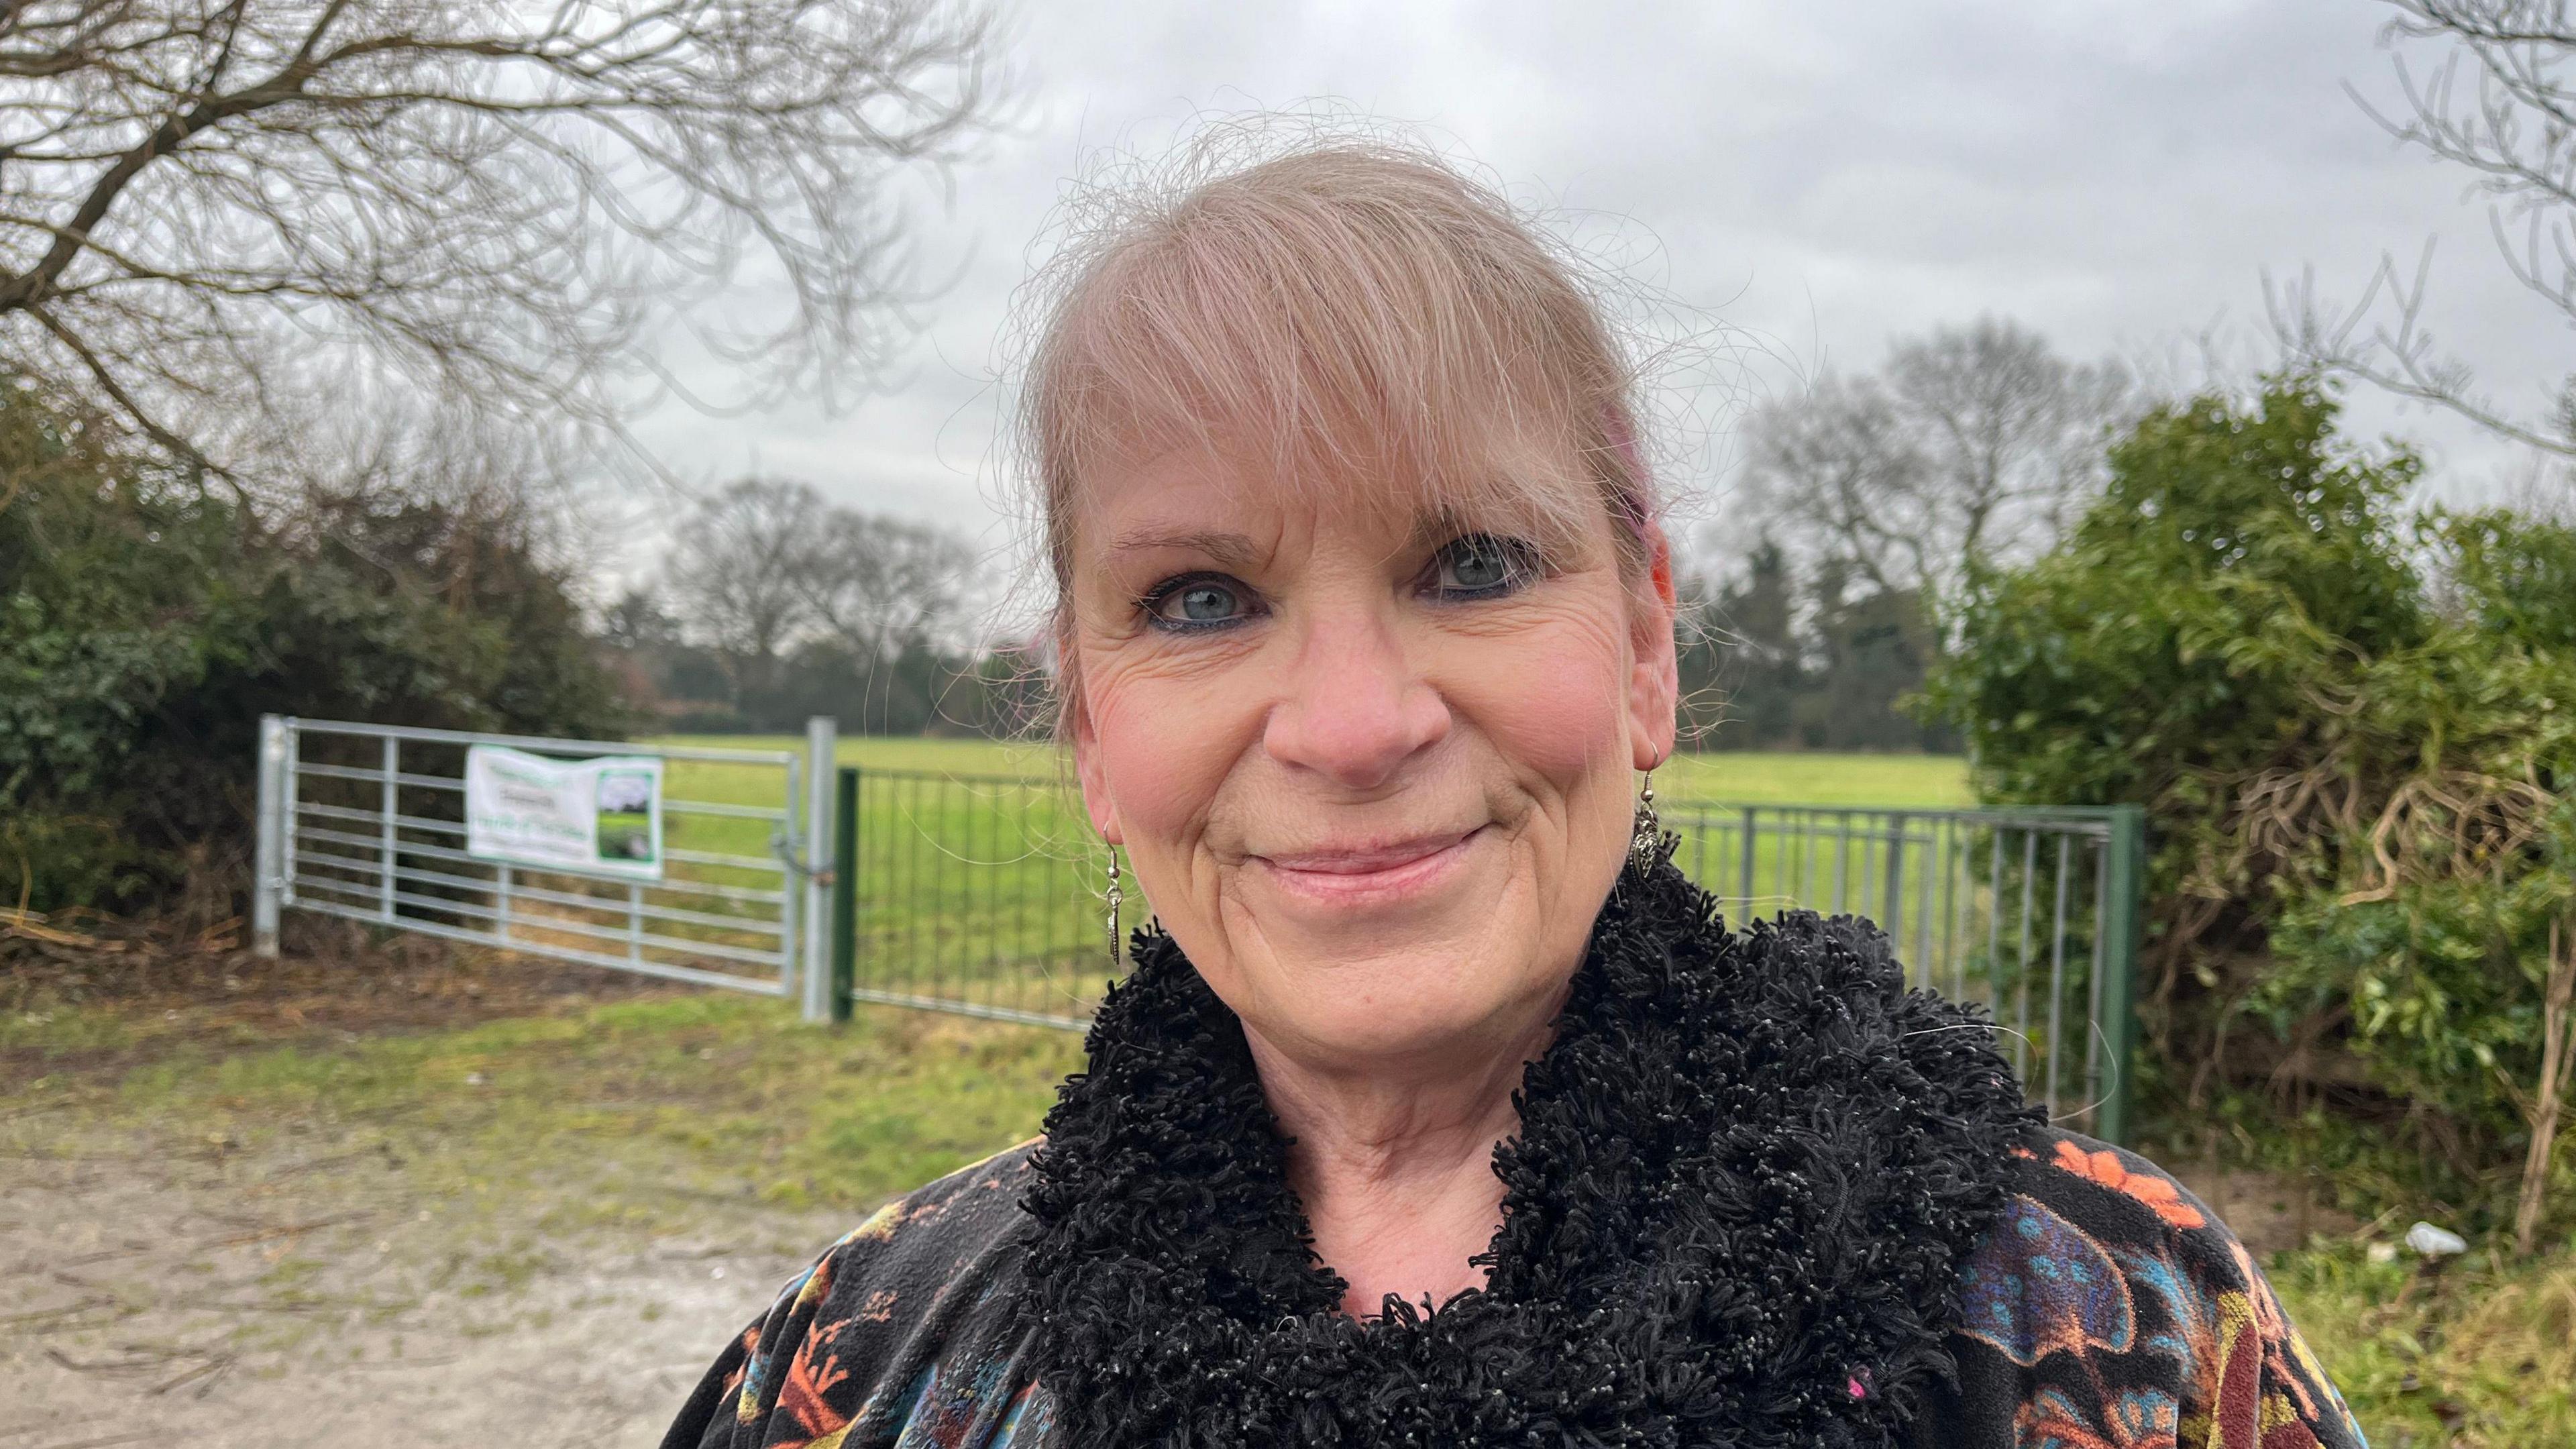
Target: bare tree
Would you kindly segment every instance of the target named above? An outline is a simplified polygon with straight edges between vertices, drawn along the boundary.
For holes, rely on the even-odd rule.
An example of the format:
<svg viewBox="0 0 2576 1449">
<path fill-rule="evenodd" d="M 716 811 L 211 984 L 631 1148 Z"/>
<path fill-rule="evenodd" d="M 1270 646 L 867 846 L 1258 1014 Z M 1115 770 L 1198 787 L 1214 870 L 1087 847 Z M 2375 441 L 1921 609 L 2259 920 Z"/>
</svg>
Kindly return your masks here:
<svg viewBox="0 0 2576 1449">
<path fill-rule="evenodd" d="M 2388 43 L 2432 42 L 2448 50 L 2429 70 L 2411 66 L 2402 52 L 2394 58 L 2405 114 L 2390 115 L 2353 91 L 2355 101 L 2394 138 L 2469 171 L 2475 188 L 2491 197 L 2490 223 L 2496 244 L 2517 281 L 2552 309 L 2576 321 L 2576 85 L 2566 73 L 2576 58 L 2576 24 L 2564 0 L 2386 0 L 2397 12 L 2384 31 Z M 2428 242 L 2410 273 L 2388 255 L 2350 307 L 2328 302 L 2312 275 L 2265 287 L 2272 325 L 2294 362 L 2366 380 L 2393 393 L 2448 409 L 2501 436 L 2564 458 L 2576 458 L 2576 372 L 2555 381 L 2552 396 L 2536 408 L 2511 405 L 2480 389 L 2473 366 L 2439 344 L 2425 316 L 2433 248 Z"/>
<path fill-rule="evenodd" d="M 2099 481 L 2105 435 L 2131 408 L 2135 384 L 2119 363 L 2077 364 L 2058 356 L 2040 336 L 2008 321 L 1985 319 L 1894 343 L 1880 377 L 1824 380 L 1808 393 L 1777 402 L 1755 416 L 1746 451 L 1751 500 L 1765 525 L 1808 555 L 1843 563 L 1880 591 L 1938 591 L 1954 582 L 1969 558 L 2010 556 L 2050 542 Z"/>
<path fill-rule="evenodd" d="M 678 532 L 666 578 L 677 614 L 702 638 L 733 660 L 736 688 L 761 689 L 773 682 L 781 651 L 814 623 L 809 576 L 828 508 L 812 487 L 800 482 L 745 478 L 707 500 Z"/>
<path fill-rule="evenodd" d="M 1746 471 L 1752 506 L 1768 530 L 1799 542 L 1801 552 L 1841 558 L 1882 591 L 1910 587 L 1935 570 L 1934 545 L 1925 515 L 1931 464 L 1885 387 L 1876 380 L 1827 376 L 1806 394 L 1769 405 L 1754 417 L 1747 446 Z"/>
<path fill-rule="evenodd" d="M 845 509 L 830 510 L 801 570 L 807 606 L 816 624 L 842 644 L 857 659 L 872 664 L 889 660 L 907 644 L 931 641 L 943 627 L 956 621 L 964 606 L 963 592 L 975 566 L 973 552 L 963 540 L 942 529 Z"/>
<path fill-rule="evenodd" d="M 985 19 L 942 0 L 12 0 L 0 4 L 0 373 L 64 386 L 168 455 L 241 485 L 270 457 L 262 444 L 316 392 L 419 394 L 533 427 L 586 426 L 609 431 L 656 387 L 677 389 L 647 345 L 674 323 L 744 372 L 746 398 L 867 374 L 899 336 L 914 279 L 889 178 L 904 162 L 947 156 L 987 106 Z M 781 279 L 789 301 L 774 316 L 706 315 L 713 292 L 750 270 Z"/>
</svg>

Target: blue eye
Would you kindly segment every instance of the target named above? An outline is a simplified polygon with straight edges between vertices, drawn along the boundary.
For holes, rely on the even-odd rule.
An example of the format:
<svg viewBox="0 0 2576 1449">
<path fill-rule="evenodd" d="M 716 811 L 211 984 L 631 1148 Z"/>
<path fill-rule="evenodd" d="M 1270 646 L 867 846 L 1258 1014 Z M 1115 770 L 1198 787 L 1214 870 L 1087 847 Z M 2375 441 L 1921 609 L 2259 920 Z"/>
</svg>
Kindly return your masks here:
<svg viewBox="0 0 2576 1449">
<path fill-rule="evenodd" d="M 1452 597 L 1482 597 L 1514 592 L 1536 575 L 1528 546 L 1520 541 L 1473 533 L 1451 541 L 1435 554 L 1432 583 L 1435 592 Z"/>
<path fill-rule="evenodd" d="M 1156 627 L 1184 630 L 1229 625 L 1247 617 L 1251 610 L 1239 585 L 1223 578 L 1202 575 L 1179 577 L 1159 585 L 1139 602 Z"/>
</svg>

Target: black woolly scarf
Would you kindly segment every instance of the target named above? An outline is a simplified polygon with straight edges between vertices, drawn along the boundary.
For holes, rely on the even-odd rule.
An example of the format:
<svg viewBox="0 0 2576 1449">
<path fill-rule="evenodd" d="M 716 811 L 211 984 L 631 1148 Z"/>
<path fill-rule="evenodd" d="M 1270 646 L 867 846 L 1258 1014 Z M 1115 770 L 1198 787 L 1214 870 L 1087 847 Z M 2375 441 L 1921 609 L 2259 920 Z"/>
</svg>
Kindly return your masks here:
<svg viewBox="0 0 2576 1449">
<path fill-rule="evenodd" d="M 1963 1257 L 2001 1206 L 2006 1159 L 2039 1125 L 1985 1031 L 1963 1010 L 1906 990 L 1884 937 L 1864 921 L 1797 913 L 1730 935 L 1707 898 L 1669 864 L 1669 845 L 1651 869 L 1630 865 L 1601 913 L 1550 1049 L 1528 1068 L 1520 1095 L 1521 1135 L 1496 1149 L 1506 1218 L 1486 1257 L 1491 1281 L 1431 1312 L 1405 1307 L 1363 1323 L 1338 1312 L 1345 1285 L 1317 1262 L 1240 1029 L 1166 934 L 1139 932 L 1132 979 L 1101 1010 L 1088 1040 L 1089 1070 L 1066 1083 L 1036 1159 L 1029 1292 L 1040 1368 L 1070 1445 L 1874 1446 L 1895 1443 L 1924 1384 L 1953 1370 L 1945 1350 Z"/>
</svg>

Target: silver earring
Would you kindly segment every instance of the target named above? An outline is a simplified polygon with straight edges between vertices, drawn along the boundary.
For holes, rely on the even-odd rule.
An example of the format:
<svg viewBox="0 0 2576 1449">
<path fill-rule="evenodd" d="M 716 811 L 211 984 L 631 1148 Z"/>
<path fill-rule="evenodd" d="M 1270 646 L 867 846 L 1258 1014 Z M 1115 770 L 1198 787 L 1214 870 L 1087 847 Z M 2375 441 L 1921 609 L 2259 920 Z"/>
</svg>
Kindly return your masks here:
<svg viewBox="0 0 2576 1449">
<path fill-rule="evenodd" d="M 1660 821 L 1654 806 L 1655 794 L 1652 785 L 1652 773 L 1650 768 L 1645 773 L 1641 782 L 1632 831 L 1631 853 L 1640 869 L 1652 866 L 1660 848 Z"/>
<path fill-rule="evenodd" d="M 1120 915 L 1123 897 L 1118 849 L 1113 842 L 1109 847 L 1105 896 L 1106 909 L 1105 920 L 1109 960 L 1113 973 L 1123 970 L 1123 947 L 1120 925 Z"/>
</svg>

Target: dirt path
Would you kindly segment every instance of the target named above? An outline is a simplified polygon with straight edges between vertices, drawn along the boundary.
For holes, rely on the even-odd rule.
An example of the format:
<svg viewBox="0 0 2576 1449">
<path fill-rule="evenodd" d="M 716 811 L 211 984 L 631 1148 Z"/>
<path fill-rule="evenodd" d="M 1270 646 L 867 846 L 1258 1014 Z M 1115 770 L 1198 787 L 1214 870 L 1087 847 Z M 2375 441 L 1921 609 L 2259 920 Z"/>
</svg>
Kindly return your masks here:
<svg viewBox="0 0 2576 1449">
<path fill-rule="evenodd" d="M 616 1182 L 591 1163 L 459 1200 L 454 1174 L 406 1171 L 404 1137 L 381 1124 L 328 1112 L 266 1124 L 257 1149 L 173 1116 L 146 1130 L 101 1128 L 118 1080 L 179 1050 L 333 1043 L 555 1011 L 652 989 L 639 979 L 427 950 L 407 941 L 382 949 L 329 938 L 286 962 L 257 962 L 239 953 L 35 950 L 21 940 L 0 974 L 0 1007 L 36 1027 L 84 1001 L 109 1003 L 119 1028 L 96 1049 L 0 1053 L 0 1449 L 101 1449 L 120 1444 L 183 1444 L 213 1449 L 557 1443 L 651 1446 L 718 1348 L 841 1226 L 840 1217 L 686 1197 L 664 1181 Z M 578 1211 L 603 1199 L 652 1201 L 651 1229 L 616 1227 L 614 1213 Z"/>
<path fill-rule="evenodd" d="M 0 1449 L 96 1449 L 132 1443 L 256 1449 L 332 1446 L 652 1445 L 711 1357 L 842 1224 L 827 1215 L 706 1202 L 700 1226 L 681 1231 L 539 1228 L 524 1198 L 489 1207 L 427 1197 L 411 1184 L 393 1147 L 357 1127 L 304 1133 L 284 1148 L 254 1153 L 211 1142 L 65 1140 L 42 1112 L 0 1110 L 0 1363 Z M 566 1194 L 594 1193 L 601 1184 L 565 1182 Z"/>
</svg>

